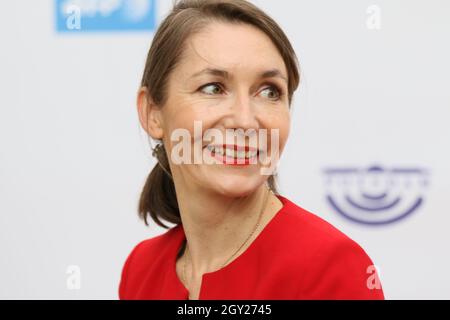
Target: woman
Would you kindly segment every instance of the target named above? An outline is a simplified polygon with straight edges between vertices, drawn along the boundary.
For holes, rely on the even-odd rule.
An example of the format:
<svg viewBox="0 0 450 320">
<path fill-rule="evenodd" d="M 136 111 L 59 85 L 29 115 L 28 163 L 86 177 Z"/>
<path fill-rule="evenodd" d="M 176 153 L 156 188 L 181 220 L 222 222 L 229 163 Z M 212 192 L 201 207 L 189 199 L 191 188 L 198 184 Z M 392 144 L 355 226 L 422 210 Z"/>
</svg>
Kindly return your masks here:
<svg viewBox="0 0 450 320">
<path fill-rule="evenodd" d="M 140 199 L 139 213 L 147 225 L 149 215 L 158 225 L 168 228 L 161 220 L 165 220 L 176 225 L 163 234 L 143 241 L 134 248 L 124 264 L 119 290 L 120 299 L 384 299 L 383 293 L 370 259 L 359 245 L 319 217 L 299 207 L 278 193 L 275 186 L 274 167 L 289 135 L 291 98 L 299 83 L 299 72 L 294 50 L 280 27 L 262 11 L 245 0 L 186 0 L 178 2 L 156 32 L 148 56 L 137 101 L 140 122 L 150 137 L 160 142 L 154 149 L 153 155 L 159 160 L 147 180 Z"/>
</svg>

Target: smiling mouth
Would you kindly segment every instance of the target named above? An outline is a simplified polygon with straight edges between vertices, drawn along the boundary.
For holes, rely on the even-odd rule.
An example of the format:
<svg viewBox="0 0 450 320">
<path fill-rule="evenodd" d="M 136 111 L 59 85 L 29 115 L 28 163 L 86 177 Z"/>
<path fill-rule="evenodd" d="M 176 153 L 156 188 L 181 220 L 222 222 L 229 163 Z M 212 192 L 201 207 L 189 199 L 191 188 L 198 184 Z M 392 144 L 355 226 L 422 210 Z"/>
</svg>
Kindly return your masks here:
<svg viewBox="0 0 450 320">
<path fill-rule="evenodd" d="M 206 149 L 210 151 L 211 155 L 216 159 L 220 161 L 225 164 L 238 165 L 247 165 L 251 163 L 256 163 L 257 158 L 260 153 L 259 149 L 247 146 L 229 145 L 207 145 Z"/>
</svg>

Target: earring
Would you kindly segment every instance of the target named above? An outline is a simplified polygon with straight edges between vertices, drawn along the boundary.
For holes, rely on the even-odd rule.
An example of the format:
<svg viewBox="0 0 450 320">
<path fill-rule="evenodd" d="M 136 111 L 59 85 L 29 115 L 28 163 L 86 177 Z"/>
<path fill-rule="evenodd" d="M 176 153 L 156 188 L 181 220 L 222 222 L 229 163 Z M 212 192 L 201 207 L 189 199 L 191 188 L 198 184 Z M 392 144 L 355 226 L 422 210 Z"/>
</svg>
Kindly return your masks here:
<svg viewBox="0 0 450 320">
<path fill-rule="evenodd" d="M 154 148 L 152 146 L 152 156 L 156 158 L 158 163 L 158 164 L 162 169 L 169 177 L 169 178 L 173 180 L 173 178 L 170 172 L 161 164 L 160 159 L 160 153 L 164 147 L 164 146 L 163 142 L 159 142 Z"/>
<path fill-rule="evenodd" d="M 158 160 L 159 158 L 159 153 L 163 147 L 163 143 L 159 143 L 153 148 L 152 149 L 152 156 L 157 158 Z"/>
</svg>

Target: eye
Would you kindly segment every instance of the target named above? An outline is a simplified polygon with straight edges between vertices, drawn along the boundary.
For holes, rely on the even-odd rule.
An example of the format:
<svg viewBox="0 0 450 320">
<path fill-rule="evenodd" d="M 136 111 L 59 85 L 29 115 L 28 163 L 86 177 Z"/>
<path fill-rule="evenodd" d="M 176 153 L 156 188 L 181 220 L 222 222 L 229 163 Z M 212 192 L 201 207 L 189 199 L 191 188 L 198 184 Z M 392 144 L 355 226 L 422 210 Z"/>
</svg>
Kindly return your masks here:
<svg viewBox="0 0 450 320">
<path fill-rule="evenodd" d="M 276 101 L 280 100 L 282 95 L 282 92 L 277 86 L 271 85 L 261 91 L 261 94 L 271 100 Z"/>
<path fill-rule="evenodd" d="M 222 87 L 217 83 L 211 83 L 205 85 L 198 89 L 202 92 L 209 95 L 214 95 L 219 94 L 223 92 Z"/>
</svg>

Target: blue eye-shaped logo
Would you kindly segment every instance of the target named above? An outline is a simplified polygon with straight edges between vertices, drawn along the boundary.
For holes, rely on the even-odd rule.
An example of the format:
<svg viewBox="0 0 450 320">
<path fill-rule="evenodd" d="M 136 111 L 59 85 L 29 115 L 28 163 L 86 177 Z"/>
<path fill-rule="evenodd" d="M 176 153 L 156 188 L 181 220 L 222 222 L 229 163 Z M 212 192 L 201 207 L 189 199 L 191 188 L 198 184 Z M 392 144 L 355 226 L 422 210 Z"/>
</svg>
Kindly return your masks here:
<svg viewBox="0 0 450 320">
<path fill-rule="evenodd" d="M 380 225 L 392 223 L 401 220 L 414 212 L 424 204 L 424 189 L 428 184 L 429 175 L 427 171 L 421 168 L 394 168 L 386 169 L 379 166 L 373 166 L 366 169 L 356 168 L 328 168 L 324 170 L 327 190 L 326 198 L 328 202 L 335 211 L 351 221 L 363 224 L 374 225 Z"/>
</svg>

